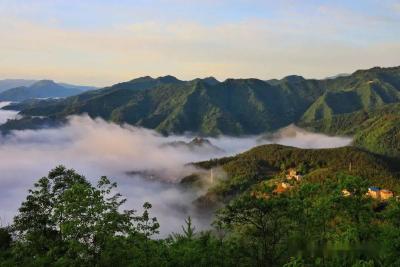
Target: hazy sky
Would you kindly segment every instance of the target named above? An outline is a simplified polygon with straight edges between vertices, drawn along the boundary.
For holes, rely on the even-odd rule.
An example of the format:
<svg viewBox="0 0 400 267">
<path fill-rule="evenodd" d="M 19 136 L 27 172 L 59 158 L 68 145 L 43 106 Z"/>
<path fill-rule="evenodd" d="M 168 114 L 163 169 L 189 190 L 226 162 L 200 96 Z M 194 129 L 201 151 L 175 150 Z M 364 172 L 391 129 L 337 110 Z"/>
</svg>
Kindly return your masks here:
<svg viewBox="0 0 400 267">
<path fill-rule="evenodd" d="M 280 78 L 291 73 L 318 78 L 375 66 L 391 66 L 400 65 L 400 0 L 358 0 L 320 1 L 218 0 L 137 0 L 102 1 L 98 0 L 0 0 L 0 78 L 49 78 L 61 81 L 101 86 L 145 75 L 159 76 L 170 74 L 182 79 L 188 79 L 213 75 L 220 79 L 231 77 L 255 77 L 263 79 Z"/>
</svg>

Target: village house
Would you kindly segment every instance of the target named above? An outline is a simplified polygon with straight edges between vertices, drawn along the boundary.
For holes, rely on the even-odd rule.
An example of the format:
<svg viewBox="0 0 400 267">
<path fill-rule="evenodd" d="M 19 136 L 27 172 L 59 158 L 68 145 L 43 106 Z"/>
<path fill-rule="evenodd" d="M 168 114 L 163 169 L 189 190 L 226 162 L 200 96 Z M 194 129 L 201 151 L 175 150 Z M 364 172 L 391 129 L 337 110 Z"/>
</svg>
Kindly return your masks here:
<svg viewBox="0 0 400 267">
<path fill-rule="evenodd" d="M 344 189 L 341 191 L 343 196 L 346 197 L 347 197 L 351 196 L 351 192 L 350 192 L 346 189 Z"/>
<path fill-rule="evenodd" d="M 371 197 L 372 198 L 382 200 L 387 200 L 393 197 L 394 195 L 392 191 L 386 189 L 382 189 L 378 187 L 372 186 L 373 187 L 369 187 L 368 190 L 367 195 Z"/>
<path fill-rule="evenodd" d="M 380 192 L 380 196 L 381 200 L 387 200 L 393 197 L 394 195 L 392 191 L 386 189 L 382 189 Z"/>
<path fill-rule="evenodd" d="M 286 178 L 289 180 L 293 180 L 292 179 L 297 181 L 301 181 L 302 177 L 302 175 L 294 169 L 289 169 L 289 171 L 287 175 L 286 174 Z"/>
<path fill-rule="evenodd" d="M 374 187 L 369 187 L 368 190 L 367 195 L 375 199 L 381 198 L 380 197 L 380 188 L 378 187 L 376 187 L 372 186 Z"/>
<path fill-rule="evenodd" d="M 285 192 L 291 188 L 292 186 L 288 183 L 283 182 L 279 184 L 278 184 L 274 190 L 273 193 L 278 194 L 284 193 Z"/>
</svg>

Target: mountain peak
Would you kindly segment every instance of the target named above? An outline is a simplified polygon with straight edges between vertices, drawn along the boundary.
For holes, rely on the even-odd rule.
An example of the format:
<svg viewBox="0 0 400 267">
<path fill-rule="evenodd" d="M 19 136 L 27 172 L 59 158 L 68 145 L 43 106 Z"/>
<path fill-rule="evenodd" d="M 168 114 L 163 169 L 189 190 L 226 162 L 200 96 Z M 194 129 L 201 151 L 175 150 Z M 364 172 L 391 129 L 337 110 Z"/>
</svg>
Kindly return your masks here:
<svg viewBox="0 0 400 267">
<path fill-rule="evenodd" d="M 207 77 L 202 79 L 201 80 L 209 85 L 215 85 L 220 83 L 215 77 L 209 76 L 211 77 Z"/>
<path fill-rule="evenodd" d="M 290 75 L 285 77 L 281 80 L 284 80 L 288 82 L 293 83 L 304 81 L 305 79 L 304 77 L 297 75 Z"/>
<path fill-rule="evenodd" d="M 57 84 L 52 80 L 40 80 L 31 85 L 32 88 L 36 87 L 51 86 L 58 86 L 58 84 Z"/>
<path fill-rule="evenodd" d="M 160 81 L 160 82 L 167 83 L 173 83 L 180 82 L 180 80 L 175 77 L 171 75 L 167 75 L 165 76 L 161 76 L 156 79 Z"/>
<path fill-rule="evenodd" d="M 150 76 L 142 76 L 144 77 L 135 78 L 129 81 L 130 82 L 142 82 L 151 81 L 155 79 Z"/>
<path fill-rule="evenodd" d="M 197 78 L 192 80 L 194 82 L 202 82 L 208 85 L 212 86 L 220 83 L 220 81 L 219 81 L 214 77 L 210 76 L 210 77 L 201 78 Z"/>
</svg>

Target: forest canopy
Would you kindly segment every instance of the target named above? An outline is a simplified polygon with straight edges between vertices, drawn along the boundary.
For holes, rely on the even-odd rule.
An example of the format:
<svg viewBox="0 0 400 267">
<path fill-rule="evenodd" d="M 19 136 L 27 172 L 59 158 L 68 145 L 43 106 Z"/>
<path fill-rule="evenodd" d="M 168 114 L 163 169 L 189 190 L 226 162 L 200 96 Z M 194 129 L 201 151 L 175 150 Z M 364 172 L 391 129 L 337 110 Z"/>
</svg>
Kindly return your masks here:
<svg viewBox="0 0 400 267">
<path fill-rule="evenodd" d="M 369 186 L 367 179 L 338 172 L 333 179 L 323 181 L 309 180 L 307 176 L 290 190 L 280 194 L 273 194 L 273 186 L 262 181 L 239 193 L 217 212 L 213 225 L 208 231 L 198 232 L 190 217 L 184 220 L 181 233 L 172 233 L 166 238 L 161 239 L 157 237 L 159 226 L 157 219 L 150 215 L 151 203 L 143 203 L 144 212 L 139 214 L 134 210 L 124 210 L 125 199 L 116 192 L 117 185 L 103 176 L 94 187 L 85 177 L 60 165 L 37 181 L 27 195 L 11 225 L 0 229 L 0 266 L 280 266 L 396 266 L 400 264 L 398 254 L 400 235 L 400 203 L 394 198 L 384 202 L 365 196 Z M 343 196 L 343 189 L 349 190 L 349 196 Z"/>
</svg>

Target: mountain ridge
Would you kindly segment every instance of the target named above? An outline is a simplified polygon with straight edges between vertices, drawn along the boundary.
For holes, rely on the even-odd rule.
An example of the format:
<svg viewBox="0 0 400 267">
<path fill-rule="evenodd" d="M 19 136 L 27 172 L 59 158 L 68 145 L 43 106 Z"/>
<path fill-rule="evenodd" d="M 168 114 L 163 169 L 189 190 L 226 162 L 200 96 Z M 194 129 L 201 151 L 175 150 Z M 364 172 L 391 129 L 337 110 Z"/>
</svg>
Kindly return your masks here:
<svg viewBox="0 0 400 267">
<path fill-rule="evenodd" d="M 293 123 L 309 130 L 331 134 L 350 134 L 356 136 L 355 145 L 389 156 L 400 156 L 398 151 L 393 152 L 389 147 L 398 147 L 400 140 L 396 134 L 398 117 L 390 117 L 391 123 L 374 123 L 374 129 L 366 126 L 340 131 L 342 127 L 339 122 L 343 121 L 349 128 L 355 121 L 362 123 L 360 113 L 383 109 L 380 113 L 386 116 L 400 109 L 395 103 L 400 103 L 400 67 L 387 68 L 375 67 L 370 69 L 354 71 L 351 75 L 319 80 L 306 78 L 296 75 L 289 75 L 280 80 L 240 79 L 227 79 L 221 82 L 212 77 L 183 81 L 169 75 L 156 78 L 146 76 L 63 99 L 40 101 L 29 101 L 12 105 L 5 108 L 20 110 L 20 115 L 29 117 L 44 116 L 56 121 L 63 120 L 70 115 L 88 114 L 92 118 L 100 117 L 108 121 L 120 124 L 126 123 L 137 126 L 153 129 L 163 134 L 176 134 L 193 133 L 199 136 L 208 136 L 229 135 L 236 136 L 258 134 L 274 131 Z M 389 141 L 384 141 L 388 154 L 378 148 L 384 139 Z M 376 135 L 366 134 L 366 129 L 370 129 Z M 13 124 L 6 125 L 2 127 L 11 130 Z M 22 127 L 21 123 L 12 123 L 18 127 Z M 393 104 L 392 108 L 384 108 Z"/>
<path fill-rule="evenodd" d="M 49 98 L 66 97 L 74 95 L 79 94 L 85 91 L 94 89 L 93 87 L 85 86 L 72 85 L 63 83 L 57 83 L 52 80 L 40 80 L 34 82 L 27 86 L 21 86 L 13 88 L 8 89 L 0 92 L 0 101 L 22 101 L 35 98 Z"/>
</svg>

